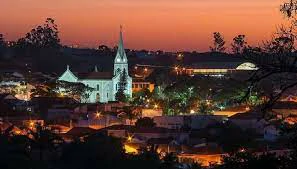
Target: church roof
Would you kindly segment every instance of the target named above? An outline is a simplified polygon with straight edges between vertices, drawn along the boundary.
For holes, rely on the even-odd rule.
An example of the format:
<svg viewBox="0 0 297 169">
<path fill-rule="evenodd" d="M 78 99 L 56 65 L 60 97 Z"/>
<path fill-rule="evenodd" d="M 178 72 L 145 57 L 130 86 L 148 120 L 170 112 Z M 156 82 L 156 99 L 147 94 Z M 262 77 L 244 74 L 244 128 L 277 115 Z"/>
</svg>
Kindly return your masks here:
<svg viewBox="0 0 297 169">
<path fill-rule="evenodd" d="M 123 39 L 122 30 L 122 26 L 120 26 L 120 33 L 119 38 L 120 36 L 118 44 L 117 55 L 119 55 L 123 61 L 123 59 L 127 59 L 127 57 L 125 51 Z"/>
<path fill-rule="evenodd" d="M 113 73 L 111 72 L 90 72 L 88 73 L 78 73 L 77 76 L 79 79 L 112 79 L 113 77 Z"/>
</svg>

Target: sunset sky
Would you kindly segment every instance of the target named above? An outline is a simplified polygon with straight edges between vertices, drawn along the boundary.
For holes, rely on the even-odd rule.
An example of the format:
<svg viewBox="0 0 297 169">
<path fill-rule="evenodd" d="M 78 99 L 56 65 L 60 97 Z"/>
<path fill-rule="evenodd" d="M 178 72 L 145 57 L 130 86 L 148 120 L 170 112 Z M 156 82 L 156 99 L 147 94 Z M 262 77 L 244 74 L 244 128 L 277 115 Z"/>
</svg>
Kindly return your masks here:
<svg viewBox="0 0 297 169">
<path fill-rule="evenodd" d="M 285 0 L 0 0 L 0 33 L 3 33 L 6 39 L 11 40 L 16 40 L 37 25 L 42 24 L 47 17 L 51 17 L 55 19 L 60 31 L 60 36 L 62 43 L 68 45 L 77 44 L 83 47 L 95 47 L 102 43 L 113 47 L 117 43 L 119 27 L 121 23 L 124 28 L 125 48 L 157 50 L 158 49 L 172 51 L 196 50 L 201 52 L 208 50 L 212 40 L 212 34 L 215 30 L 221 32 L 225 37 L 228 45 L 231 42 L 232 38 L 238 34 L 245 34 L 249 43 L 255 45 L 260 44 L 262 40 L 269 39 L 278 26 L 286 21 L 282 14 L 279 11 L 280 4 Z"/>
</svg>

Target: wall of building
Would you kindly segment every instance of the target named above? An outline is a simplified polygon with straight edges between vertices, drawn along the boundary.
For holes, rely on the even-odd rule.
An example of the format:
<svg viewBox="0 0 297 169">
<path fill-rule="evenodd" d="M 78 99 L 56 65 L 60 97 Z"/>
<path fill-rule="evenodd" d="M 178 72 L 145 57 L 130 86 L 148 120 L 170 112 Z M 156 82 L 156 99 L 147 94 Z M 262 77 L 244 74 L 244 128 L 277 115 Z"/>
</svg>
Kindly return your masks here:
<svg viewBox="0 0 297 169">
<path fill-rule="evenodd" d="M 154 84 L 153 84 L 149 82 L 132 82 L 132 90 L 133 92 L 137 92 L 143 90 L 143 89 L 147 89 L 151 92 L 155 91 L 154 90 Z"/>
</svg>

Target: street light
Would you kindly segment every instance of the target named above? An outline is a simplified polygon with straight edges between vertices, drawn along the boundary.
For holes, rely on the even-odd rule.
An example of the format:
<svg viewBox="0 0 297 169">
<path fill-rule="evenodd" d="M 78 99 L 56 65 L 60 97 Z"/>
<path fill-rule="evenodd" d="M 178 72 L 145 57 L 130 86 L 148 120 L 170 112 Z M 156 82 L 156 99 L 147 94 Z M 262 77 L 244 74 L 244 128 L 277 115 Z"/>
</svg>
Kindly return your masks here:
<svg viewBox="0 0 297 169">
<path fill-rule="evenodd" d="M 128 136 L 127 139 L 128 142 L 131 142 L 133 138 L 131 137 L 133 136 Z"/>
<path fill-rule="evenodd" d="M 32 121 L 29 122 L 29 127 L 32 128 L 34 127 L 34 122 Z"/>
<path fill-rule="evenodd" d="M 99 118 L 101 114 L 102 113 L 96 112 L 96 116 L 95 114 L 96 118 Z"/>
</svg>

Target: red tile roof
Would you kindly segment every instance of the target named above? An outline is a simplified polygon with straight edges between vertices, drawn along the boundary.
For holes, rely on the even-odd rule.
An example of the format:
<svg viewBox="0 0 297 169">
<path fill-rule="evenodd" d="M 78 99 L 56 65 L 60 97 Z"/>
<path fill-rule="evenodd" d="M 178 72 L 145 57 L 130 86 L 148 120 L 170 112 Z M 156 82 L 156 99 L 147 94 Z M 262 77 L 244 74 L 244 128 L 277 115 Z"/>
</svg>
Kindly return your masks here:
<svg viewBox="0 0 297 169">
<path fill-rule="evenodd" d="M 112 79 L 113 77 L 113 73 L 111 72 L 91 72 L 87 73 L 78 73 L 77 75 L 79 79 Z"/>
<path fill-rule="evenodd" d="M 75 127 L 73 128 L 66 133 L 66 135 L 75 136 L 79 137 L 91 134 L 96 133 L 97 130 L 87 127 Z"/>
<path fill-rule="evenodd" d="M 126 130 L 127 132 L 134 133 L 181 133 L 186 132 L 182 130 L 166 129 L 168 128 L 156 127 L 149 128 L 141 127 L 143 128 L 138 128 L 134 126 L 124 125 L 112 125 L 114 126 L 110 126 L 99 130 Z"/>
</svg>

